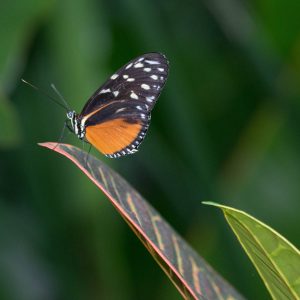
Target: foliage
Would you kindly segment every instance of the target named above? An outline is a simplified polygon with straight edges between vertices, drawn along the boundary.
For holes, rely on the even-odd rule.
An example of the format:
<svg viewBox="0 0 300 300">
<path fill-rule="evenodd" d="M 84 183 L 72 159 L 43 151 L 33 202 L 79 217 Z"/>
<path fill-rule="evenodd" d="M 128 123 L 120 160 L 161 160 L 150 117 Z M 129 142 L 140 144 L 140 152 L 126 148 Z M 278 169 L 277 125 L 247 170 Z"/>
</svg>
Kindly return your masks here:
<svg viewBox="0 0 300 300">
<path fill-rule="evenodd" d="M 222 209 L 226 219 L 249 257 L 262 278 L 273 299 L 300 299 L 300 251 L 273 229 L 251 216 L 239 210 L 234 209 L 230 207 L 208 202 L 205 203 L 216 206 Z"/>
<path fill-rule="evenodd" d="M 107 202 L 100 199 L 97 189 L 69 164 L 35 146 L 37 142 L 48 140 L 57 141 L 64 121 L 64 112 L 36 92 L 21 84 L 23 78 L 48 91 L 50 83 L 54 82 L 71 106 L 78 111 L 97 87 L 119 67 L 135 56 L 150 51 L 164 52 L 170 60 L 170 77 L 152 115 L 152 123 L 147 137 L 137 154 L 121 160 L 108 160 L 93 152 L 120 172 L 170 223 L 205 259 L 249 299 L 266 299 L 268 294 L 251 264 L 233 241 L 223 221 L 213 211 L 201 205 L 201 201 L 209 199 L 247 211 L 278 230 L 296 245 L 300 245 L 299 225 L 300 197 L 299 185 L 300 169 L 299 121 L 300 117 L 299 11 L 300 2 L 296 0 L 258 1 L 216 1 L 166 1 L 128 0 L 124 1 L 69 0 L 21 1 L 1 1 L 0 20 L 1 49 L 0 55 L 0 263 L 2 272 L 0 279 L 0 299 L 47 299 L 181 299 L 177 292 L 156 266 Z M 66 136 L 68 143 L 82 146 L 75 137 Z"/>
</svg>

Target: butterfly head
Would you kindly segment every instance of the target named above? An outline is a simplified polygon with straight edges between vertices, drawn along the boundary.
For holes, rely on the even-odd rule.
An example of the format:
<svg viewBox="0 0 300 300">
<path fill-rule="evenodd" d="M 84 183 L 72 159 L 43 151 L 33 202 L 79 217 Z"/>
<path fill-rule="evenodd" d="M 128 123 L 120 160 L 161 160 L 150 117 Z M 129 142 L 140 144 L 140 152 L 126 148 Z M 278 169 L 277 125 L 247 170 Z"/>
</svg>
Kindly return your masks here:
<svg viewBox="0 0 300 300">
<path fill-rule="evenodd" d="M 78 116 L 75 111 L 68 111 L 66 115 L 67 117 L 67 126 L 70 130 L 71 132 L 75 133 L 78 137 L 79 139 L 83 139 L 85 135 L 85 129 L 82 125 L 80 121 Z"/>
</svg>

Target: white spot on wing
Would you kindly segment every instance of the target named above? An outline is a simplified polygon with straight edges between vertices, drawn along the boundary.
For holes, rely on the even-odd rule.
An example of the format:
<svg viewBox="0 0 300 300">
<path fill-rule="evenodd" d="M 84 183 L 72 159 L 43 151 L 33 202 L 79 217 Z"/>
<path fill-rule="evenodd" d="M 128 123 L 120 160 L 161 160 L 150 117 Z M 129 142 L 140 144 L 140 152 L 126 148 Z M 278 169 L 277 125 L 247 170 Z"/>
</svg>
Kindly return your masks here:
<svg viewBox="0 0 300 300">
<path fill-rule="evenodd" d="M 139 110 L 142 110 L 142 107 L 141 106 L 137 106 L 135 107 Z"/>
<path fill-rule="evenodd" d="M 152 69 L 148 67 L 143 69 L 145 72 L 150 72 L 151 70 Z"/>
<path fill-rule="evenodd" d="M 145 65 L 143 64 L 139 62 L 140 63 L 135 64 L 134 67 L 135 68 L 141 68 Z"/>
<path fill-rule="evenodd" d="M 158 68 L 158 71 L 163 72 L 164 70 L 164 68 Z"/>
<path fill-rule="evenodd" d="M 145 60 L 145 62 L 152 65 L 159 64 L 160 64 L 160 62 L 153 60 Z"/>
<path fill-rule="evenodd" d="M 133 78 L 128 78 L 127 80 L 128 82 L 132 82 L 136 80 Z"/>
<path fill-rule="evenodd" d="M 124 80 L 125 79 L 129 78 L 129 76 L 125 74 L 126 75 L 123 75 Z"/>
<path fill-rule="evenodd" d="M 115 97 L 117 97 L 119 93 L 119 91 L 114 91 L 113 93 Z"/>
<path fill-rule="evenodd" d="M 159 79 L 158 78 L 158 76 L 156 75 L 151 75 L 150 77 L 155 80 Z"/>
<path fill-rule="evenodd" d="M 113 74 L 110 78 L 113 80 L 114 80 L 120 75 L 116 74 Z"/>
<path fill-rule="evenodd" d="M 144 57 L 142 57 L 138 59 L 138 62 L 140 62 L 144 60 Z"/>
<path fill-rule="evenodd" d="M 136 152 L 138 151 L 135 149 L 129 150 L 131 149 L 127 149 L 128 153 L 132 154 Z"/>
<path fill-rule="evenodd" d="M 151 87 L 147 84 L 142 84 L 141 87 L 146 90 L 149 90 L 150 88 Z"/>
<path fill-rule="evenodd" d="M 131 92 L 130 97 L 133 99 L 138 99 L 138 95 L 136 94 L 132 91 Z"/>
<path fill-rule="evenodd" d="M 155 98 L 154 96 L 148 96 L 150 97 L 146 97 L 146 101 L 150 102 L 151 104 Z"/>
<path fill-rule="evenodd" d="M 99 94 L 108 93 L 112 91 L 108 88 L 109 89 L 105 89 L 101 90 Z"/>
<path fill-rule="evenodd" d="M 132 67 L 133 63 L 129 63 L 131 64 L 127 65 L 125 69 L 128 69 Z"/>
</svg>

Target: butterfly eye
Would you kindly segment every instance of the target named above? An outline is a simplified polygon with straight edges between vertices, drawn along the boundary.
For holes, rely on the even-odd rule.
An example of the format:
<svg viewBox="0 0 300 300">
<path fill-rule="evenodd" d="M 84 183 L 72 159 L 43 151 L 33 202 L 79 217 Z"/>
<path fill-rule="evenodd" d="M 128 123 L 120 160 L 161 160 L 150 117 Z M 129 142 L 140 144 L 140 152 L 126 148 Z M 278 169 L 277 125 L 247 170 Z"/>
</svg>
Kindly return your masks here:
<svg viewBox="0 0 300 300">
<path fill-rule="evenodd" d="M 75 112 L 76 111 L 68 111 L 66 115 L 68 119 L 72 120 L 74 116 Z"/>
</svg>

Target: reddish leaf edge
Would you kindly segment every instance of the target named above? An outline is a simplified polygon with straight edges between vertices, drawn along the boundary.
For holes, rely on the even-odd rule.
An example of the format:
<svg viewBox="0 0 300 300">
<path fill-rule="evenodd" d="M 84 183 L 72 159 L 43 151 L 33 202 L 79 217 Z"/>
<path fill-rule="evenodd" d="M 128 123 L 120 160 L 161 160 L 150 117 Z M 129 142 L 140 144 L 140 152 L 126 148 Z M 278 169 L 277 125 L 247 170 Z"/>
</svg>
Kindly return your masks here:
<svg viewBox="0 0 300 300">
<path fill-rule="evenodd" d="M 172 264 L 170 264 L 168 259 L 154 243 L 148 238 L 146 234 L 137 227 L 135 223 L 131 222 L 129 215 L 124 211 L 114 199 L 114 198 L 109 195 L 104 188 L 100 186 L 95 178 L 91 176 L 91 174 L 71 155 L 65 151 L 60 148 L 59 145 L 75 147 L 72 145 L 64 144 L 52 142 L 41 142 L 43 143 L 38 143 L 38 145 L 49 149 L 61 154 L 66 157 L 74 163 L 93 183 L 100 189 L 116 208 L 117 208 L 118 212 L 124 212 L 124 218 L 122 214 L 121 215 L 129 225 L 129 226 L 133 231 L 135 230 L 139 232 L 148 242 L 162 259 L 176 275 L 181 280 L 185 287 L 189 290 L 190 294 L 194 297 L 195 300 L 199 299 L 189 285 L 182 276 Z M 181 290 L 175 285 L 177 289 L 183 297 L 183 298 L 187 299 Z M 202 300 L 206 300 L 205 296 L 202 294 Z M 171 280 L 173 284 L 175 283 Z M 168 275 L 169 279 L 172 279 L 169 277 Z"/>
</svg>

